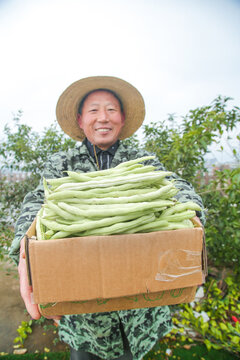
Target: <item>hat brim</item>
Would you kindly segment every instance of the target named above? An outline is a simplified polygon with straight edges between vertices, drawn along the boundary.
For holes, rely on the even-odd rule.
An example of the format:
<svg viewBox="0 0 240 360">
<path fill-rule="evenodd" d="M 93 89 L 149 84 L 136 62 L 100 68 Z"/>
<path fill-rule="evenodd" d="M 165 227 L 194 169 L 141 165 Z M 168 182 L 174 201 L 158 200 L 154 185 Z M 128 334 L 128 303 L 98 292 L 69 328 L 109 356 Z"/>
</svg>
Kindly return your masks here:
<svg viewBox="0 0 240 360">
<path fill-rule="evenodd" d="M 82 99 L 87 93 L 96 89 L 108 89 L 113 91 L 118 95 L 122 102 L 125 116 L 125 123 L 120 134 L 119 139 L 122 140 L 133 135 L 143 122 L 145 115 L 145 106 L 143 98 L 139 91 L 129 83 L 119 78 L 107 76 L 94 76 L 92 77 L 84 78 L 77 81 L 70 85 L 62 94 L 59 98 L 56 108 L 56 115 L 60 126 L 65 133 L 75 140 L 79 141 L 83 141 L 85 137 L 84 131 L 79 127 L 77 119 L 78 108 Z"/>
</svg>

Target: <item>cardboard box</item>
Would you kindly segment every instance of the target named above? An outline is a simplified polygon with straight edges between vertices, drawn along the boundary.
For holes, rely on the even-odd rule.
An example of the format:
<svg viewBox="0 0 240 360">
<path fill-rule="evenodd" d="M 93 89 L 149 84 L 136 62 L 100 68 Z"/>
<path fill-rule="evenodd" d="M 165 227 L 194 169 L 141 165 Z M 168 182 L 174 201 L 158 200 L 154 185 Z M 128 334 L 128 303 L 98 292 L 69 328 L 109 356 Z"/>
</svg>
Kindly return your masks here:
<svg viewBox="0 0 240 360">
<path fill-rule="evenodd" d="M 187 302 L 191 302 L 194 298 L 197 286 L 205 282 L 206 268 L 206 258 L 203 228 L 186 229 L 126 235 L 96 236 L 60 239 L 56 240 L 39 241 L 34 238 L 35 232 L 35 223 L 33 223 L 26 235 L 26 256 L 28 267 L 29 281 L 32 286 L 34 302 L 40 304 L 40 310 L 43 315 L 59 315 L 100 312 L 149 307 Z"/>
</svg>

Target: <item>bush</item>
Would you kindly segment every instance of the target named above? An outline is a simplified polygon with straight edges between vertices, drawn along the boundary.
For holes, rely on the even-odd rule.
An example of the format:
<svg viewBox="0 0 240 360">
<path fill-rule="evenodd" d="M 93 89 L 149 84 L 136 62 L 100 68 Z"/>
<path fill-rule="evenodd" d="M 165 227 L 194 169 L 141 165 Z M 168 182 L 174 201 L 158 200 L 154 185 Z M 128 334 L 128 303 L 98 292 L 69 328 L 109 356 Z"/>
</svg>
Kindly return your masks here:
<svg viewBox="0 0 240 360">
<path fill-rule="evenodd" d="M 145 148 L 150 151 L 154 152 L 167 169 L 174 171 L 193 184 L 199 190 L 199 173 L 202 174 L 207 170 L 205 164 L 205 156 L 209 151 L 209 147 L 213 144 L 219 143 L 222 137 L 225 133 L 234 129 L 239 125 L 240 119 L 240 108 L 235 106 L 228 110 L 227 108 L 231 99 L 227 97 L 222 97 L 218 96 L 210 105 L 190 110 L 189 113 L 177 122 L 173 116 L 170 116 L 167 121 L 153 123 L 144 127 L 145 141 Z M 233 157 L 237 155 L 234 148 L 234 152 Z"/>
<path fill-rule="evenodd" d="M 30 191 L 36 187 L 40 179 L 36 176 L 32 176 L 25 178 L 27 179 L 17 182 L 10 182 L 5 178 L 0 178 L 0 216 L 1 220 L 0 225 L 0 240 L 1 244 L 0 249 L 0 260 L 8 260 L 8 250 L 10 246 L 14 236 L 14 230 L 13 228 L 19 214 L 21 205 L 22 202 L 26 193 Z"/>
<path fill-rule="evenodd" d="M 239 265 L 240 261 L 240 210 L 239 206 L 240 202 L 240 167 L 233 169 L 227 169 L 216 171 L 214 179 L 207 185 L 205 191 L 201 194 L 205 205 L 208 210 L 208 219 L 205 231 L 206 233 L 206 240 L 208 251 L 208 256 L 211 264 L 220 268 L 227 267 L 234 269 L 236 273 L 240 274 L 240 269 Z"/>
<path fill-rule="evenodd" d="M 191 342 L 196 341 L 205 344 L 209 350 L 213 348 L 217 350 L 225 350 L 236 355 L 240 353 L 240 292 L 239 277 L 235 277 L 228 274 L 225 279 L 217 279 L 210 276 L 204 287 L 204 297 L 198 302 L 190 304 L 183 304 L 178 307 L 182 310 L 175 312 L 173 317 L 174 329 L 167 337 L 174 337 L 176 340 L 185 341 L 190 338 Z"/>
<path fill-rule="evenodd" d="M 4 131 L 5 139 L 0 142 L 0 155 L 3 160 L 2 162 L 5 169 L 29 172 L 39 177 L 46 161 L 49 155 L 61 150 L 66 150 L 75 146 L 75 141 L 65 136 L 58 128 L 56 123 L 50 125 L 49 128 L 45 128 L 42 134 L 34 132 L 31 127 L 20 123 L 22 114 L 20 111 L 13 120 L 13 130 L 9 126 L 5 126 Z"/>
</svg>

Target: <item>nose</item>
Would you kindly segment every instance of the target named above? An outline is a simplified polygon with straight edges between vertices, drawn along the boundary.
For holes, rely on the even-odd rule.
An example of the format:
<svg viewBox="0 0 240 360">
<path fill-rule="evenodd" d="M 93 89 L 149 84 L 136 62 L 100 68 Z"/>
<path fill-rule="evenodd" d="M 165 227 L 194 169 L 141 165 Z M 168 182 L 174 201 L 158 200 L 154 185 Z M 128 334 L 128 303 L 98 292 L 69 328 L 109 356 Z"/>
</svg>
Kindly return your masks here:
<svg viewBox="0 0 240 360">
<path fill-rule="evenodd" d="M 98 116 L 99 114 L 98 119 L 98 121 L 105 122 L 109 121 L 108 120 L 108 115 L 106 110 L 105 109 L 101 109 L 103 110 L 100 110 Z"/>
</svg>

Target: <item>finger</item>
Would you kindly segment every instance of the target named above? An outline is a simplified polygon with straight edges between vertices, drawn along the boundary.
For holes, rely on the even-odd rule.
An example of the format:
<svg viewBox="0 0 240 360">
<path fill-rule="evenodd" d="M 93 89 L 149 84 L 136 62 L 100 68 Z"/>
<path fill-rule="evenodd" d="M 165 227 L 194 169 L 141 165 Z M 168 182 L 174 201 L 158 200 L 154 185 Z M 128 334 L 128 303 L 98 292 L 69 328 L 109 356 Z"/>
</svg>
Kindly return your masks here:
<svg viewBox="0 0 240 360">
<path fill-rule="evenodd" d="M 36 320 L 41 318 L 41 315 L 39 311 L 38 305 L 33 303 L 32 296 L 32 289 L 33 288 L 29 287 L 28 292 L 29 293 L 25 294 L 25 298 L 24 299 L 26 308 L 29 314 L 32 318 Z"/>
<path fill-rule="evenodd" d="M 202 224 L 199 218 L 200 217 L 195 216 L 193 219 L 195 223 L 196 223 L 200 226 L 202 226 Z"/>
<path fill-rule="evenodd" d="M 20 258 L 26 259 L 25 258 L 25 248 L 24 244 L 25 246 L 24 238 L 23 238 L 20 243 Z"/>
<path fill-rule="evenodd" d="M 20 282 L 20 292 L 22 297 L 25 304 L 25 306 L 30 316 L 34 319 L 40 319 L 41 315 L 38 308 L 38 305 L 34 304 L 33 302 L 32 291 L 32 287 L 27 284 L 26 283 L 25 279 L 21 275 Z"/>
<path fill-rule="evenodd" d="M 18 269 L 20 281 L 20 293 L 25 304 L 25 306 L 28 312 L 32 318 L 37 320 L 41 318 L 41 314 L 40 313 L 37 305 L 33 303 L 32 287 L 28 284 L 28 277 L 27 272 L 26 263 L 25 259 L 21 258 L 20 259 Z"/>
</svg>

